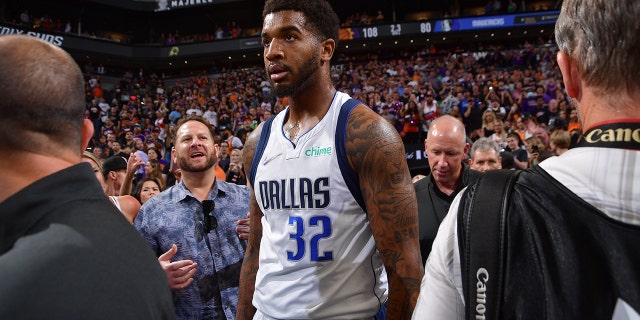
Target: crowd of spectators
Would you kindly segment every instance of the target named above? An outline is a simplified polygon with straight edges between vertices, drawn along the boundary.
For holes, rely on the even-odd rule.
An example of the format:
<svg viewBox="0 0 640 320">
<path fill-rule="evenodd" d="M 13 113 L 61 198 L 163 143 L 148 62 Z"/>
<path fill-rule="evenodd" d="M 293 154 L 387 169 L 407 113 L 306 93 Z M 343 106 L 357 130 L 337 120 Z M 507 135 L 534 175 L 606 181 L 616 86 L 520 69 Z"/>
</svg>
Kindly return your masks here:
<svg viewBox="0 0 640 320">
<path fill-rule="evenodd" d="M 86 28 L 82 23 L 78 23 L 76 19 L 65 17 L 51 16 L 48 12 L 44 11 L 38 14 L 32 14 L 29 10 L 25 9 L 19 15 L 0 20 L 15 25 L 48 32 L 65 33 L 69 33 L 77 35 L 105 40 L 110 40 L 125 43 L 131 43 L 135 41 L 130 37 L 111 30 L 103 30 L 99 31 Z M 213 25 L 212 32 L 186 33 L 181 32 L 178 28 L 166 32 L 162 32 L 156 37 L 150 40 L 145 40 L 144 42 L 166 45 L 171 45 L 183 43 L 205 42 L 207 41 L 229 39 L 250 36 L 255 36 L 254 32 L 250 30 L 243 30 L 241 26 L 235 21 L 228 21 L 225 23 Z M 141 42 L 139 39 L 134 42 Z"/>
<path fill-rule="evenodd" d="M 71 33 L 73 27 L 70 19 L 65 19 L 62 17 L 52 17 L 46 12 L 42 12 L 41 15 L 37 16 L 32 15 L 26 8 L 16 17 L 12 17 L 6 21 L 13 24 L 31 28 L 62 33 Z"/>
<path fill-rule="evenodd" d="M 406 144 L 422 144 L 431 121 L 445 113 L 455 116 L 464 122 L 469 138 L 473 141 L 488 136 L 500 144 L 501 150 L 521 154 L 513 148 L 526 150 L 527 159 L 519 159 L 521 169 L 534 165 L 559 146 L 557 142 L 553 148 L 549 136 L 553 130 L 564 130 L 571 133 L 570 147 L 576 142 L 580 129 L 575 108 L 564 93 L 561 76 L 555 61 L 555 46 L 540 38 L 536 43 L 525 43 L 515 48 L 492 47 L 478 48 L 474 51 L 454 50 L 437 50 L 421 48 L 406 52 L 403 57 L 385 60 L 372 59 L 364 62 L 350 61 L 334 65 L 331 75 L 337 88 L 366 103 L 395 126 Z M 161 172 L 169 176 L 173 127 L 179 118 L 191 114 L 203 115 L 216 129 L 218 144 L 225 142 L 229 150 L 241 148 L 248 134 L 261 122 L 282 110 L 288 104 L 287 97 L 272 97 L 270 84 L 262 68 L 231 69 L 215 75 L 203 73 L 183 81 L 169 81 L 164 76 L 142 70 L 125 73 L 114 91 L 104 92 L 94 74 L 87 74 L 87 106 L 86 117 L 94 121 L 95 135 L 91 145 L 96 156 L 105 158 L 115 154 L 126 155 L 135 152 L 153 155 Z M 511 132 L 518 135 L 517 147 L 509 146 L 507 137 Z M 245 181 L 225 165 L 226 174 L 236 181 Z M 138 181 L 144 177 L 144 167 L 138 171 Z"/>
</svg>

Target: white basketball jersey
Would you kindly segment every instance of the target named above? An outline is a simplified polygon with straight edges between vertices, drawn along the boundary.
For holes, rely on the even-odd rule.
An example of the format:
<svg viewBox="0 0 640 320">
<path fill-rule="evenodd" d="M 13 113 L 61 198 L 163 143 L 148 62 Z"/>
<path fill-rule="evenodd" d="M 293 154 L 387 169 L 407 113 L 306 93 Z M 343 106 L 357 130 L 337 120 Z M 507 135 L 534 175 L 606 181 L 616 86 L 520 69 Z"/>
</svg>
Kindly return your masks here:
<svg viewBox="0 0 640 320">
<path fill-rule="evenodd" d="M 347 162 L 344 145 L 348 114 L 356 104 L 351 101 L 347 111 L 340 116 L 342 105 L 350 99 L 347 94 L 337 92 L 327 113 L 318 124 L 299 138 L 296 146 L 284 135 L 283 124 L 288 108 L 275 117 L 270 128 L 266 148 L 262 138 L 257 148 L 251 178 L 257 201 L 264 214 L 262 220 L 263 230 L 253 304 L 265 317 L 280 319 L 362 319 L 373 317 L 387 298 L 387 284 L 386 273 L 376 247 L 360 192 L 357 176 Z"/>
</svg>

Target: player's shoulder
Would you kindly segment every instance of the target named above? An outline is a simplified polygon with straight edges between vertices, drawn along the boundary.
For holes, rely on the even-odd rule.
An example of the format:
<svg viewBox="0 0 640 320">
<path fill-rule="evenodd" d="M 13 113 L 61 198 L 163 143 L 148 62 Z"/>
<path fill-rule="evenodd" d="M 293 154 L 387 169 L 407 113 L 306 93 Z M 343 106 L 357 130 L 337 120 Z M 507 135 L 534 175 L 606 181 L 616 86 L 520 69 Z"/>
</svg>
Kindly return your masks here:
<svg viewBox="0 0 640 320">
<path fill-rule="evenodd" d="M 364 103 L 360 103 L 353 109 L 349 116 L 347 127 L 347 140 L 358 139 L 369 142 L 374 146 L 382 142 L 394 142 L 403 143 L 395 127 L 388 121 L 381 116 Z"/>
</svg>

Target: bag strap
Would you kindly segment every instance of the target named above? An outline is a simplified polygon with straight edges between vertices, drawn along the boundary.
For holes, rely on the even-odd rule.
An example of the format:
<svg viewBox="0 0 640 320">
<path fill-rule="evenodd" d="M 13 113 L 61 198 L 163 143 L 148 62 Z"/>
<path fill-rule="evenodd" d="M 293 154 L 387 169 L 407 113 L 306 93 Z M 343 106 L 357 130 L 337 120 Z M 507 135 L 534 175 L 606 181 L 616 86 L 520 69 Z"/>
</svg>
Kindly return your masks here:
<svg viewBox="0 0 640 320">
<path fill-rule="evenodd" d="M 462 284 L 466 303 L 466 319 L 499 319 L 502 299 L 502 282 L 504 277 L 503 270 L 505 259 L 505 225 L 510 201 L 511 191 L 520 172 L 519 170 L 492 170 L 484 173 L 477 183 L 466 191 L 464 203 L 461 204 L 458 214 L 458 228 L 459 246 L 463 280 Z"/>
</svg>

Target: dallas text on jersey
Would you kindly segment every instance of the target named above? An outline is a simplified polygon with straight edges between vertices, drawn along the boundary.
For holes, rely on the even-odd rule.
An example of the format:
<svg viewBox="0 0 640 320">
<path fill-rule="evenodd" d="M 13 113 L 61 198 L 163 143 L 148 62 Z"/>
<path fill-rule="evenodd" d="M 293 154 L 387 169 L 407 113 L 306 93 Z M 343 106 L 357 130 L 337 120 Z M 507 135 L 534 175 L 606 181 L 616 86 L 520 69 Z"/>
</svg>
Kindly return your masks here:
<svg viewBox="0 0 640 320">
<path fill-rule="evenodd" d="M 330 204 L 329 177 L 321 177 L 314 180 L 307 178 L 296 178 L 265 181 L 259 181 L 259 188 L 260 196 L 264 210 L 301 209 L 324 209 Z"/>
</svg>

